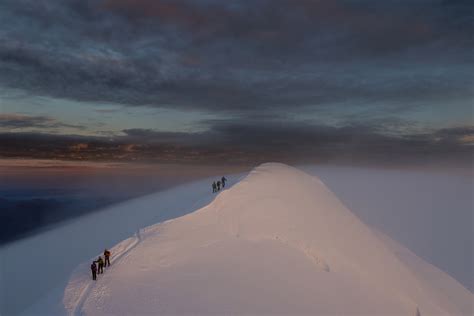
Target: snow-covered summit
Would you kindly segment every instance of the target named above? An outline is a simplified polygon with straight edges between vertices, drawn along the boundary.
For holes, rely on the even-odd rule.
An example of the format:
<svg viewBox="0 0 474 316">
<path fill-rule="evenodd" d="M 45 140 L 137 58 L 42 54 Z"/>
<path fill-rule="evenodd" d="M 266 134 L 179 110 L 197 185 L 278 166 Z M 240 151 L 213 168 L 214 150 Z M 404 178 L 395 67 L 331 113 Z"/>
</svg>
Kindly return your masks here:
<svg viewBox="0 0 474 316">
<path fill-rule="evenodd" d="M 188 215 L 149 227 L 113 248 L 112 266 L 94 283 L 88 275 L 87 263 L 81 266 L 72 277 L 65 292 L 64 305 L 71 314 L 79 312 L 89 315 L 124 314 L 174 314 L 290 314 L 439 315 L 471 315 L 473 295 L 449 276 L 417 257 L 408 250 L 364 224 L 317 178 L 284 164 L 268 163 L 256 168 L 245 178 L 231 188 L 223 191 L 208 205 Z"/>
</svg>

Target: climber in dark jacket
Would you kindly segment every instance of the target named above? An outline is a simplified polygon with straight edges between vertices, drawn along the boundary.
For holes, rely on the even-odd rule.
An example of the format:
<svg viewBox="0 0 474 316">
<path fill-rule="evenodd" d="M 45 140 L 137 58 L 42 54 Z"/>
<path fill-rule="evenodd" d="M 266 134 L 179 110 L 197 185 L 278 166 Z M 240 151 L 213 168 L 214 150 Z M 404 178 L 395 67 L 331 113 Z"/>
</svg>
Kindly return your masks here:
<svg viewBox="0 0 474 316">
<path fill-rule="evenodd" d="M 224 188 L 227 180 L 224 176 L 221 178 L 222 183 L 222 187 Z"/>
<path fill-rule="evenodd" d="M 99 256 L 97 261 L 96 261 L 98 264 L 98 274 L 102 274 L 103 273 L 104 263 L 104 262 L 101 256 Z"/>
<path fill-rule="evenodd" d="M 111 252 L 109 250 L 105 249 L 104 251 L 105 267 L 110 266 L 110 258 Z"/>
<path fill-rule="evenodd" d="M 92 279 L 95 280 L 97 279 L 97 266 L 94 260 L 91 265 Z"/>
</svg>

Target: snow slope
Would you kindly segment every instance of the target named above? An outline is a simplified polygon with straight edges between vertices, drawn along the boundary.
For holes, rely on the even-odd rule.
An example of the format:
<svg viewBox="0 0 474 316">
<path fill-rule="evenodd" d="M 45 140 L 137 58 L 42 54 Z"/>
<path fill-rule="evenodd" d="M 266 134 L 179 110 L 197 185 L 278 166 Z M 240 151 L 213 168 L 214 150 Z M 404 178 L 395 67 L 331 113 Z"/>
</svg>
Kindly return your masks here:
<svg viewBox="0 0 474 316">
<path fill-rule="evenodd" d="M 0 316 L 20 315 L 66 315 L 62 302 L 63 293 L 71 275 L 78 264 L 103 251 L 104 247 L 110 247 L 131 236 L 141 228 L 184 215 L 204 206 L 211 202 L 214 196 L 211 192 L 211 182 L 217 178 L 213 177 L 191 182 L 163 191 L 124 202 L 70 221 L 50 230 L 10 244 L 0 246 Z M 227 175 L 229 186 L 243 178 L 244 174 Z"/>
<path fill-rule="evenodd" d="M 473 219 L 474 193 L 474 169 L 447 169 L 426 170 L 388 169 L 334 166 L 305 166 L 303 170 L 310 174 L 317 175 L 343 203 L 366 224 L 381 231 L 411 250 L 418 256 L 452 276 L 473 293 L 474 291 L 474 224 Z"/>
<path fill-rule="evenodd" d="M 150 315 L 175 314 L 310 314 L 333 315 L 337 314 L 392 315 L 472 315 L 473 295 L 452 278 L 385 236 L 372 230 L 351 213 L 319 179 L 282 164 L 264 164 L 255 169 L 243 180 L 231 188 L 220 193 L 212 203 L 188 215 L 143 229 L 134 236 L 113 248 L 113 264 L 97 282 L 91 282 L 86 262 L 76 269 L 65 289 L 63 303 L 69 314 L 101 315 L 116 314 Z"/>
</svg>

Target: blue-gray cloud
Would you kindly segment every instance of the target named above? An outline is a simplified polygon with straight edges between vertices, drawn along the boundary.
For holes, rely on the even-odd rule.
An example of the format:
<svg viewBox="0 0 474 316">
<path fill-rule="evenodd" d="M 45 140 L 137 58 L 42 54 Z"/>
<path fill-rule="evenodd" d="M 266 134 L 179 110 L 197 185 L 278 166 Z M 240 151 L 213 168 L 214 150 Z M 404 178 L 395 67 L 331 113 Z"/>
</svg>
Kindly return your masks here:
<svg viewBox="0 0 474 316">
<path fill-rule="evenodd" d="M 468 1 L 416 0 L 410 2 L 365 0 L 243 0 L 230 2 L 214 0 L 77 0 L 52 1 L 5 0 L 0 3 L 0 87 L 19 89 L 31 95 L 75 100 L 93 104 L 118 103 L 127 106 L 145 106 L 216 113 L 215 120 L 198 123 L 207 128 L 203 131 L 174 133 L 149 129 L 127 128 L 118 136 L 111 131 L 107 137 L 10 133 L 1 134 L 3 157 L 29 156 L 40 158 L 182 161 L 209 160 L 219 159 L 230 162 L 275 160 L 360 161 L 445 160 L 469 162 L 472 156 L 473 130 L 468 126 L 453 127 L 452 122 L 441 127 L 425 124 L 422 112 L 433 121 L 442 121 L 441 107 L 469 114 L 474 97 L 473 80 L 474 67 L 472 31 L 474 24 L 473 4 Z M 4 117 L 1 122 L 10 129 L 29 128 L 44 129 L 74 127 L 47 117 Z M 411 120 L 409 116 L 393 120 L 400 113 L 411 112 L 419 114 Z M 326 122 L 320 117 L 337 116 L 337 123 Z M 433 104 L 433 113 L 426 114 Z"/>
<path fill-rule="evenodd" d="M 405 4 L 398 1 L 358 1 L 260 0 L 227 2 L 223 1 L 198 0 L 94 0 L 32 1 L 5 0 L 0 5 L 0 86 L 23 89 L 33 94 L 93 102 L 112 102 L 124 104 L 200 110 L 251 117 L 268 113 L 275 115 L 297 112 L 304 109 L 330 105 L 341 109 L 380 102 L 384 107 L 402 104 L 425 106 L 431 102 L 447 102 L 455 98 L 465 103 L 473 98 L 472 80 L 473 66 L 472 50 L 473 6 L 469 1 L 416 0 Z"/>
<path fill-rule="evenodd" d="M 78 129 L 80 130 L 86 128 L 80 125 L 70 124 L 61 122 L 51 117 L 45 116 L 32 116 L 28 115 L 10 114 L 6 113 L 4 114 L 0 114 L 0 128 L 4 131 L 20 129 L 29 129 L 33 128 L 38 129 L 48 129 L 69 128 Z"/>
<path fill-rule="evenodd" d="M 248 164 L 276 160 L 293 163 L 300 162 L 330 162 L 353 163 L 404 164 L 416 162 L 421 164 L 432 163 L 451 163 L 459 166 L 471 164 L 474 140 L 474 128 L 468 127 L 435 130 L 430 132 L 401 135 L 388 135 L 381 132 L 379 126 L 365 126 L 351 125 L 339 127 L 306 123 L 271 122 L 263 123 L 251 122 L 213 121 L 208 131 L 197 133 L 172 133 L 146 129 L 128 129 L 123 131 L 123 135 L 112 137 L 100 137 L 30 133 L 0 133 L 0 158 L 24 157 L 49 159 L 54 158 L 84 160 L 168 162 L 219 163 L 244 163 Z"/>
</svg>

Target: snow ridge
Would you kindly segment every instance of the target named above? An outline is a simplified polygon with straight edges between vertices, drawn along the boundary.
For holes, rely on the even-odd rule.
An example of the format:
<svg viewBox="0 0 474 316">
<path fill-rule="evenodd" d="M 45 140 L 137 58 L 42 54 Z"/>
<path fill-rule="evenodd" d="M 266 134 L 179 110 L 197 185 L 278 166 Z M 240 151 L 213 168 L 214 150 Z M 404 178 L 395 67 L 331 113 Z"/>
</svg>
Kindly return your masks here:
<svg viewBox="0 0 474 316">
<path fill-rule="evenodd" d="M 73 315 L 142 314 L 316 314 L 415 315 L 468 315 L 472 310 L 472 294 L 442 272 L 418 259 L 416 269 L 410 266 L 414 259 L 404 260 L 397 256 L 389 239 L 382 238 L 347 209 L 319 179 L 294 168 L 282 164 L 268 163 L 256 168 L 246 177 L 233 187 L 222 192 L 208 205 L 188 215 L 146 228 L 142 232 L 146 237 L 125 241 L 112 250 L 120 262 L 112 266 L 97 282 L 101 289 L 99 293 L 83 283 L 80 276 L 73 276 L 65 292 L 64 305 Z M 442 280 L 444 286 L 440 286 L 433 279 Z M 457 293 L 447 293 L 442 289 L 449 289 Z M 397 254 L 401 253 L 402 246 L 397 246 Z"/>
<path fill-rule="evenodd" d="M 96 286 L 97 282 L 91 282 L 89 277 L 86 279 L 82 278 L 83 275 L 88 275 L 90 274 L 88 270 L 84 269 L 84 265 L 88 269 L 87 263 L 83 265 L 73 273 L 76 275 L 80 274 L 82 279 L 83 281 L 81 285 L 74 283 L 74 288 L 80 287 L 79 295 L 77 295 L 77 299 L 71 303 L 66 301 L 63 303 L 67 306 L 69 306 L 68 311 L 68 315 L 73 316 L 78 316 L 83 315 L 82 310 L 84 303 L 89 296 L 95 286 Z M 114 253 L 110 260 L 111 262 L 111 266 L 104 269 L 104 273 L 112 269 L 115 264 L 122 258 L 126 255 L 141 242 L 141 234 L 139 229 L 136 234 L 128 239 L 120 243 L 111 249 L 112 253 Z M 91 262 L 96 259 L 100 255 L 98 255 L 90 259 L 90 263 Z M 67 288 L 65 292 L 73 291 L 73 289 Z M 71 286 L 71 283 L 68 285 Z"/>
</svg>

